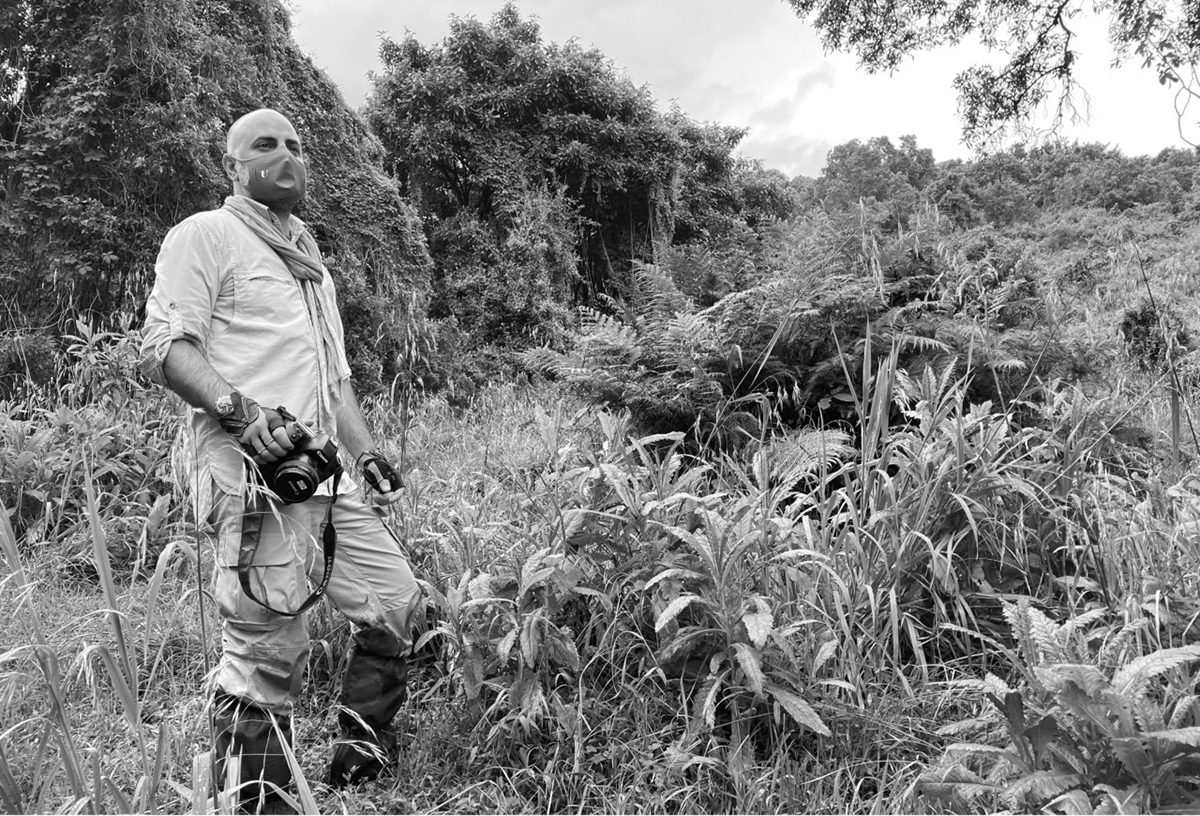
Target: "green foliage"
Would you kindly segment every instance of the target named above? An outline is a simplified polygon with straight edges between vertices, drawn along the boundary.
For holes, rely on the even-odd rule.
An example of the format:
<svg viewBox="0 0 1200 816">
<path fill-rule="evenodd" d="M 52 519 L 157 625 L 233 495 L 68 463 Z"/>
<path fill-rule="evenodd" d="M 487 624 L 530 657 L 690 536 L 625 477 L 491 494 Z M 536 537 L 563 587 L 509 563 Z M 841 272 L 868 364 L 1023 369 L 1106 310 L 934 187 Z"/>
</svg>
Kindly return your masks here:
<svg viewBox="0 0 1200 816">
<path fill-rule="evenodd" d="M 1194 663 L 1200 660 L 1200 645 L 1164 648 L 1140 655 L 1133 647 L 1136 624 L 1114 627 L 1102 624 L 1107 610 L 1097 609 L 1058 624 L 1027 601 L 1004 607 L 1016 647 L 1010 654 L 1024 681 L 1015 689 L 993 675 L 968 686 L 992 702 L 991 721 L 999 720 L 1006 732 L 1008 745 L 957 743 L 948 747 L 940 764 L 923 775 L 922 791 L 951 803 L 1026 811 L 1041 809 L 1067 813 L 1155 812 L 1174 807 L 1189 809 L 1200 799 L 1195 773 L 1200 766 L 1200 722 L 1197 718 Z M 957 723 L 942 729 L 947 735 L 961 729 Z"/>
</svg>

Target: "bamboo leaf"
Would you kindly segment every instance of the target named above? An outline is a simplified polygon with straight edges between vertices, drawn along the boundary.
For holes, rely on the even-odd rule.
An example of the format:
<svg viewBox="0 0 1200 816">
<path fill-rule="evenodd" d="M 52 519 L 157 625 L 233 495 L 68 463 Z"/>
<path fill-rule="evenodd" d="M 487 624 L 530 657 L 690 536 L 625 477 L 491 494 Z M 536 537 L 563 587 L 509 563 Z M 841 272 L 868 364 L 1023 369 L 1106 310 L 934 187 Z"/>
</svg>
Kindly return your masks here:
<svg viewBox="0 0 1200 816">
<path fill-rule="evenodd" d="M 148 587 L 145 606 L 146 610 L 144 620 L 143 654 L 148 655 L 150 651 L 150 640 L 152 635 L 154 618 L 157 608 L 157 602 L 165 577 L 166 569 L 178 548 L 176 542 L 170 542 L 163 549 L 156 560 L 156 567 Z"/>
<path fill-rule="evenodd" d="M 702 710 L 703 714 L 703 719 L 710 728 L 715 727 L 715 717 L 718 694 L 722 686 L 727 673 L 723 672 L 712 678 L 711 683 L 704 698 Z"/>
<path fill-rule="evenodd" d="M 103 646 L 98 646 L 96 650 L 111 679 L 113 686 L 122 705 L 123 712 L 131 727 L 137 733 L 139 745 L 141 741 L 140 715 L 138 701 L 109 649 Z"/>
<path fill-rule="evenodd" d="M 525 664 L 532 669 L 537 664 L 538 652 L 542 641 L 539 625 L 540 617 L 539 610 L 525 618 L 521 627 L 520 636 L 520 648 Z"/>
</svg>

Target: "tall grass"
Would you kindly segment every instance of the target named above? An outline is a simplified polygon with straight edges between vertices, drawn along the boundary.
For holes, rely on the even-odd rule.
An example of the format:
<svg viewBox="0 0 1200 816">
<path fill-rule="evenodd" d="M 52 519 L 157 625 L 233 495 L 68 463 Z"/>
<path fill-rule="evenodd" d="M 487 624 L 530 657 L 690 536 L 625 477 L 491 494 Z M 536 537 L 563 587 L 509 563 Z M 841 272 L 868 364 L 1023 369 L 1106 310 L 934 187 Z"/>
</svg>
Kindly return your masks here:
<svg viewBox="0 0 1200 816">
<path fill-rule="evenodd" d="M 1059 627 L 1079 616 L 1122 637 L 1123 661 L 1195 642 L 1199 490 L 1190 482 L 1164 484 L 1134 455 L 1107 437 L 1103 410 L 1065 388 L 1045 400 L 986 407 L 965 402 L 968 385 L 950 366 L 906 372 L 891 352 L 868 345 L 851 380 L 857 427 L 765 434 L 736 452 L 701 453 L 681 434 L 636 435 L 624 414 L 590 410 L 548 386 L 486 389 L 465 411 L 428 397 L 399 412 L 385 402 L 367 403 L 370 420 L 395 455 L 404 428 L 407 494 L 391 517 L 427 590 L 399 766 L 378 785 L 337 792 L 321 784 L 348 627 L 324 605 L 310 617 L 314 647 L 307 692 L 297 707 L 295 759 L 305 810 L 460 812 L 592 811 L 903 812 L 1004 807 L 1002 784 L 964 804 L 927 785 L 946 748 L 967 732 L 1002 749 L 1006 734 L 984 695 L 963 693 L 991 676 L 1034 706 L 1046 703 L 1028 683 L 1036 674 L 1006 611 L 1021 602 Z M 208 741 L 203 666 L 217 648 L 201 636 L 194 572 L 211 568 L 170 468 L 170 403 L 151 391 L 106 401 L 104 383 L 88 380 L 62 413 L 46 397 L 28 396 L 4 427 L 0 482 L 21 529 L 0 521 L 0 544 L 7 567 L 0 596 L 0 707 L 0 802 L 7 811 L 151 812 L 210 809 L 201 772 Z M 129 351 L 120 338 L 80 341 L 76 360 L 92 366 Z M 1192 727 L 1186 710 L 1173 725 Z"/>
</svg>

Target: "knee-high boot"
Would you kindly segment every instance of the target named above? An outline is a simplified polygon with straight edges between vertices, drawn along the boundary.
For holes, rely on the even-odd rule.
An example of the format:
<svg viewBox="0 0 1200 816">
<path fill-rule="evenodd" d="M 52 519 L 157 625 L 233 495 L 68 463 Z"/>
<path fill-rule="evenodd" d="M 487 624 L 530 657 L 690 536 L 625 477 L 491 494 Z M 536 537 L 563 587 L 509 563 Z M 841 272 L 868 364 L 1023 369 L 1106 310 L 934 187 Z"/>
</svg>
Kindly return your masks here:
<svg viewBox="0 0 1200 816">
<path fill-rule="evenodd" d="M 239 812 L 279 812 L 280 799 L 275 794 L 275 789 L 286 790 L 292 779 L 292 772 L 281 746 L 283 739 L 292 744 L 291 726 L 289 717 L 273 717 L 269 712 L 249 701 L 218 690 L 213 700 L 216 731 L 215 762 L 219 788 L 226 786 L 226 770 L 230 759 L 238 759 L 237 799 Z"/>
<path fill-rule="evenodd" d="M 343 680 L 338 719 L 343 739 L 335 744 L 330 766 L 330 784 L 338 787 L 375 779 L 394 750 L 396 738 L 391 726 L 396 714 L 406 699 L 407 665 L 405 658 L 371 654 L 356 643 Z"/>
</svg>

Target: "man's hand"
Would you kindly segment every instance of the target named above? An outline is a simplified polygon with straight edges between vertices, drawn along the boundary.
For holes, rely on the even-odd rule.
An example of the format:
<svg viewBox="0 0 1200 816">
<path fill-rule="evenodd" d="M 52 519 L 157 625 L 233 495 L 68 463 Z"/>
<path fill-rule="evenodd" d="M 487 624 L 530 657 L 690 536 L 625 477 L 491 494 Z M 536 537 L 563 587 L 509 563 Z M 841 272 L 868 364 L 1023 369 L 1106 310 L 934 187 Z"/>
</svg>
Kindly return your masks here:
<svg viewBox="0 0 1200 816">
<path fill-rule="evenodd" d="M 255 462 L 261 465 L 277 461 L 295 446 L 286 431 L 286 422 L 278 412 L 269 408 L 262 408 L 251 398 L 238 395 L 233 416 L 221 420 L 221 424 L 252 457 Z"/>
<path fill-rule="evenodd" d="M 378 506 L 386 506 L 395 502 L 402 496 L 403 482 L 400 475 L 382 454 L 377 449 L 360 454 L 356 461 L 360 468 L 364 477 L 375 491 L 371 498 L 373 503 Z"/>
</svg>

